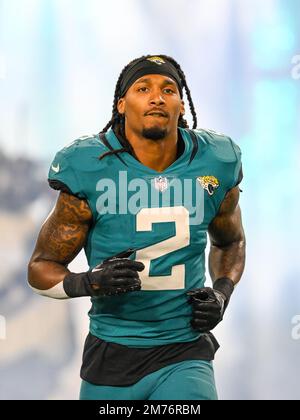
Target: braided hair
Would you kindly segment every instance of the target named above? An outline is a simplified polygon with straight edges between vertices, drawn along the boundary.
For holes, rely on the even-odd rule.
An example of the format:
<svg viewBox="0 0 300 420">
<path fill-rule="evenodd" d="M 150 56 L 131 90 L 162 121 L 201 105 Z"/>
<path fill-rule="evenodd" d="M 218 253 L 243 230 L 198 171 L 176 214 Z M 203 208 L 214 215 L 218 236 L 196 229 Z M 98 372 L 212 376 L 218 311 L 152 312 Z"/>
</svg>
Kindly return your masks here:
<svg viewBox="0 0 300 420">
<path fill-rule="evenodd" d="M 130 67 L 138 61 L 151 57 L 151 55 L 146 55 L 139 58 L 133 60 L 125 66 L 121 72 L 117 81 L 115 91 L 113 104 L 112 111 L 112 115 L 111 119 L 103 129 L 100 133 L 106 133 L 111 126 L 121 139 L 122 148 L 106 152 L 99 157 L 100 160 L 109 155 L 125 152 L 135 155 L 133 149 L 126 137 L 125 132 L 125 119 L 124 115 L 119 114 L 117 107 L 118 101 L 120 99 L 121 85 L 124 75 L 129 67 Z M 158 56 L 170 62 L 176 69 L 180 78 L 188 99 L 190 109 L 193 119 L 193 129 L 197 128 L 197 117 L 194 105 L 192 99 L 191 95 L 190 90 L 187 84 L 185 75 L 179 64 L 173 58 L 166 55 L 160 55 Z M 178 126 L 183 128 L 187 128 L 189 127 L 187 122 L 181 114 L 178 120 Z"/>
</svg>

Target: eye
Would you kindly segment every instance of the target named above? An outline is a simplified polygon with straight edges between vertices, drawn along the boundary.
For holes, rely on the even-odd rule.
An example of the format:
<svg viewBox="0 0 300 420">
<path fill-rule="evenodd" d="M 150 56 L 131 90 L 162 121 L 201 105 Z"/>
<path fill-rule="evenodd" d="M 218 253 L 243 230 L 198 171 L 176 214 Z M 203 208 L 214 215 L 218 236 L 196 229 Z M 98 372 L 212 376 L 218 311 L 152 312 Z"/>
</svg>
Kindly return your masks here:
<svg viewBox="0 0 300 420">
<path fill-rule="evenodd" d="M 168 94 L 170 94 L 175 93 L 173 89 L 169 88 L 165 88 L 164 91 Z"/>
<path fill-rule="evenodd" d="M 146 92 L 148 88 L 146 87 L 141 87 L 137 89 L 139 90 L 137 91 Z"/>
</svg>

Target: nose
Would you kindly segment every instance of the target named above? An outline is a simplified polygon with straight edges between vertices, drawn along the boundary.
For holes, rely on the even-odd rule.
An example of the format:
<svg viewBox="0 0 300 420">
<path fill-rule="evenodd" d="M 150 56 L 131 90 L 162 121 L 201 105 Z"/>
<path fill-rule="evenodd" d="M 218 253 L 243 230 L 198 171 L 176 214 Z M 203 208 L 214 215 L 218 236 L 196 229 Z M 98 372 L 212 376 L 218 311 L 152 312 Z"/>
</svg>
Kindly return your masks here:
<svg viewBox="0 0 300 420">
<path fill-rule="evenodd" d="M 149 99 L 150 99 L 150 103 L 151 105 L 160 106 L 165 104 L 165 100 L 160 89 L 153 89 Z"/>
</svg>

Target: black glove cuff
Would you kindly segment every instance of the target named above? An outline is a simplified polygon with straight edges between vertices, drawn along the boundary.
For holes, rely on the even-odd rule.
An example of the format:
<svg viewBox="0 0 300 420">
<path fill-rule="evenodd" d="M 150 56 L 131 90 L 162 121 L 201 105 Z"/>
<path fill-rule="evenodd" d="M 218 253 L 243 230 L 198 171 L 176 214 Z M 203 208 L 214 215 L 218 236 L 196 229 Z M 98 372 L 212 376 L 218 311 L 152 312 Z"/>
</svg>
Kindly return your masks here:
<svg viewBox="0 0 300 420">
<path fill-rule="evenodd" d="M 226 299 L 225 304 L 225 308 L 228 304 L 232 293 L 233 293 L 234 289 L 234 285 L 233 281 L 229 278 L 225 277 L 221 278 L 218 278 L 213 284 L 213 289 L 218 291 L 223 294 Z"/>
<path fill-rule="evenodd" d="M 92 287 L 89 282 L 88 273 L 68 273 L 64 279 L 63 284 L 64 289 L 67 295 L 72 298 L 77 297 L 87 296 L 91 296 L 95 295 L 95 294 Z"/>
</svg>

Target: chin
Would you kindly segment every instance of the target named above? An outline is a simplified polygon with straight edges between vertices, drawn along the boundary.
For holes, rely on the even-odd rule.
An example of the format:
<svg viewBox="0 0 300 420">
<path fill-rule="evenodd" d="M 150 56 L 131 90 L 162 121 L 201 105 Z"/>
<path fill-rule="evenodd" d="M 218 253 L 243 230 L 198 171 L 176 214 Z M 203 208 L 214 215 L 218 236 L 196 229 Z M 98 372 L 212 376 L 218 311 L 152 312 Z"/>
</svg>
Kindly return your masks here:
<svg viewBox="0 0 300 420">
<path fill-rule="evenodd" d="M 153 126 L 151 127 L 143 128 L 142 133 L 143 137 L 147 139 L 154 140 L 160 140 L 164 139 L 167 135 L 167 129 L 159 126 Z"/>
</svg>

